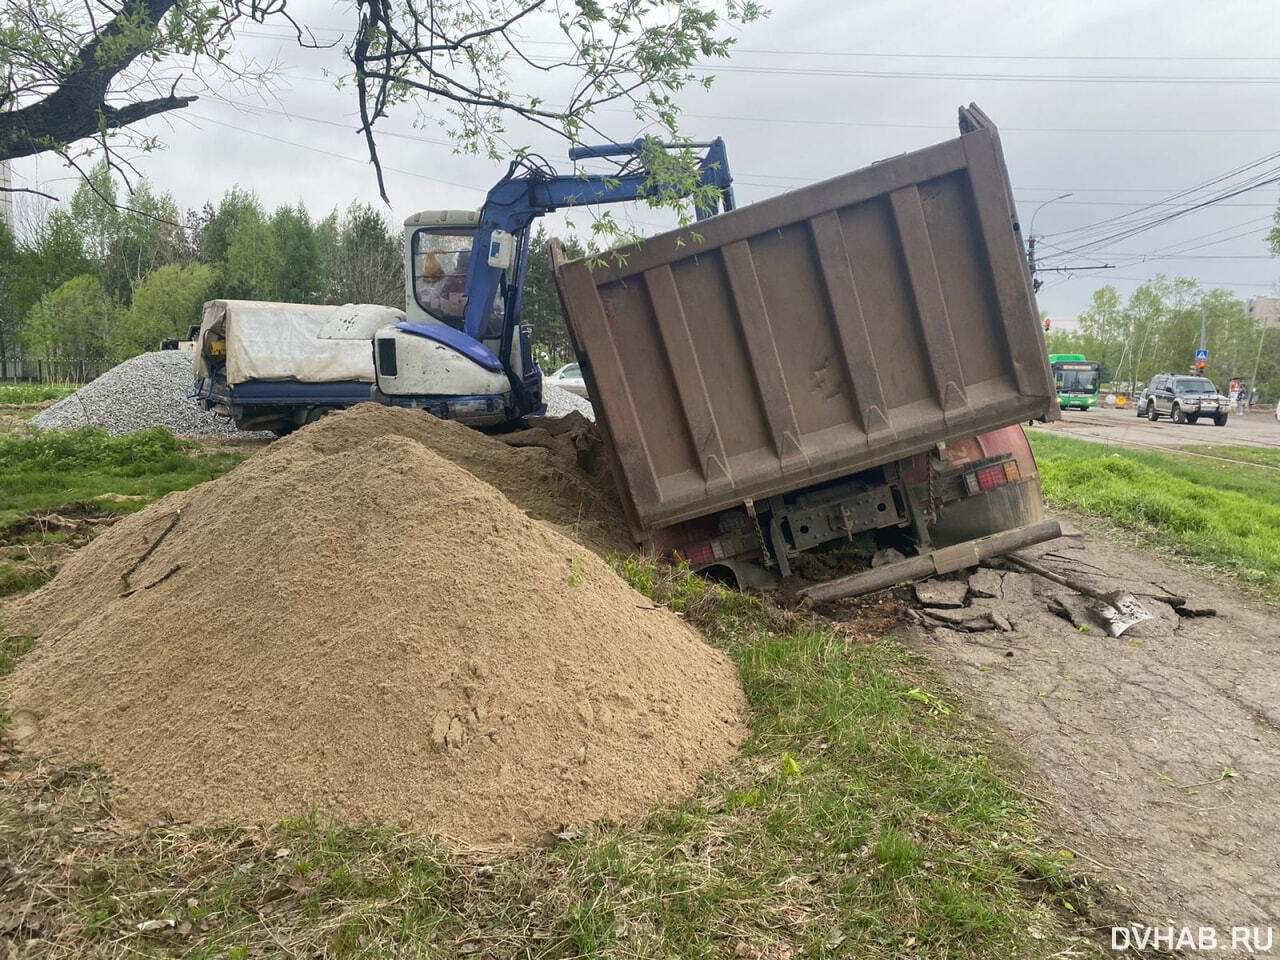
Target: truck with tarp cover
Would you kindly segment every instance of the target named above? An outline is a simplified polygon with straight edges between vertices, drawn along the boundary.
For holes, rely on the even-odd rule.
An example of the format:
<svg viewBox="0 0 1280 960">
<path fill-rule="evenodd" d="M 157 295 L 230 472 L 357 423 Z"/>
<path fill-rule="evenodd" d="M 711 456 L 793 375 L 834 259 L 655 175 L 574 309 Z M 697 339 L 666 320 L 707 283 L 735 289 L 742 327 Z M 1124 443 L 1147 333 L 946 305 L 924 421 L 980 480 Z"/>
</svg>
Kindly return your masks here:
<svg viewBox="0 0 1280 960">
<path fill-rule="evenodd" d="M 373 331 L 405 319 L 402 310 L 370 304 L 330 306 L 239 300 L 211 300 L 204 305 L 194 350 L 195 400 L 205 409 L 232 418 L 240 429 L 287 433 L 332 411 L 369 400 L 375 377 L 372 350 Z"/>
</svg>

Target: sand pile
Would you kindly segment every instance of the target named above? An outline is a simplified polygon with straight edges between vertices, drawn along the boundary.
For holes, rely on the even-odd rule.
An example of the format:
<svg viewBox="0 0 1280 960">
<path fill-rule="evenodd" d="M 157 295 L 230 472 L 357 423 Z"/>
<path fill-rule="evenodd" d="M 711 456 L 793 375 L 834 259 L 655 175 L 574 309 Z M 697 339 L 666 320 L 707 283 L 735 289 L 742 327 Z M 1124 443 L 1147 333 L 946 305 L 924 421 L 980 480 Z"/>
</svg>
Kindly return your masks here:
<svg viewBox="0 0 1280 960">
<path fill-rule="evenodd" d="M 395 435 L 410 438 L 432 449 L 498 489 L 519 508 L 605 557 L 612 551 L 630 552 L 637 549 L 624 523 L 618 497 L 593 425 L 575 412 L 563 418 L 529 421 L 537 426 L 491 437 L 453 421 L 446 421 L 417 410 L 362 404 L 337 416 L 327 417 L 288 439 L 294 450 L 303 445 L 322 455 L 345 451 L 376 436 Z"/>
<path fill-rule="evenodd" d="M 70 558 L 50 585 L 5 607 L 6 630 L 41 637 L 2 690 L 23 748 L 102 765 L 115 781 L 121 814 L 143 822 L 163 814 L 198 823 L 267 821 L 316 809 L 348 821 L 379 820 L 477 842 L 526 838 L 565 823 L 634 816 L 659 799 L 689 793 L 700 772 L 730 758 L 743 737 L 742 698 L 731 664 L 677 618 L 634 593 L 596 555 L 520 510 L 497 490 L 402 431 L 461 441 L 447 425 L 411 411 L 367 407 L 332 416 L 269 448 L 218 480 L 170 496 L 117 524 Z M 479 438 L 479 463 L 499 453 L 540 462 L 537 452 Z M 548 492 L 536 482 L 522 485 L 534 500 Z"/>
</svg>

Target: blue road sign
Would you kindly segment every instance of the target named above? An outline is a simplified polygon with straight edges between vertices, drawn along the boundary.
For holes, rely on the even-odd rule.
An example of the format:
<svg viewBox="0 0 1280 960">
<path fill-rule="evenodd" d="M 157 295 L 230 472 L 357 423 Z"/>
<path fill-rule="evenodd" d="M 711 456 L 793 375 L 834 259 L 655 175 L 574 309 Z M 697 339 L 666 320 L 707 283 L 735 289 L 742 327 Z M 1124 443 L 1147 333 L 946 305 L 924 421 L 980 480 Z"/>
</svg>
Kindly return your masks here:
<svg viewBox="0 0 1280 960">
<path fill-rule="evenodd" d="M 1207 349 L 1199 349 L 1196 351 L 1195 358 L 1196 362 L 1207 361 L 1209 358 L 1209 353 Z"/>
</svg>

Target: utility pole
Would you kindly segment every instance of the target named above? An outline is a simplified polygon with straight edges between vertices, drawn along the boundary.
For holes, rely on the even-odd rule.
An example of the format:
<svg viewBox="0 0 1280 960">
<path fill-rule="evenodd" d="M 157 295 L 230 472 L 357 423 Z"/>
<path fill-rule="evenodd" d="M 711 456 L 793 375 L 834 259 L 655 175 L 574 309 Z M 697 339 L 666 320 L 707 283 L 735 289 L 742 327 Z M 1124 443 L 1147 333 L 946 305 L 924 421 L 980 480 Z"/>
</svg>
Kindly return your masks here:
<svg viewBox="0 0 1280 960">
<path fill-rule="evenodd" d="M 1258 348 L 1255 357 L 1255 362 L 1250 380 L 1248 382 L 1251 391 L 1256 383 L 1261 355 L 1266 332 L 1269 324 L 1269 317 L 1265 316 L 1262 319 Z"/>
<path fill-rule="evenodd" d="M 1204 375 L 1205 361 L 1201 358 L 1207 356 L 1206 337 L 1207 309 L 1206 303 L 1202 299 L 1202 318 L 1199 342 L 1199 346 L 1192 372 Z"/>
</svg>

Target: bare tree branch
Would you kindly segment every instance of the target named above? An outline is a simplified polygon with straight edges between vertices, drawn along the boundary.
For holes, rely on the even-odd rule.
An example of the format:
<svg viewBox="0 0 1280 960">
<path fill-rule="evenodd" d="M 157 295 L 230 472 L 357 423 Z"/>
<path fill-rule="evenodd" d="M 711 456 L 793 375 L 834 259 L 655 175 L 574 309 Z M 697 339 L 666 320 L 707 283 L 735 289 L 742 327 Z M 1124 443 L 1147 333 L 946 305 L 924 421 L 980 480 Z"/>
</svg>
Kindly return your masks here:
<svg viewBox="0 0 1280 960">
<path fill-rule="evenodd" d="M 12 159 L 57 149 L 62 145 L 93 136 L 102 131 L 123 127 L 159 113 L 187 106 L 195 97 L 170 96 L 116 107 L 106 102 L 112 80 L 131 65 L 147 48 L 129 36 L 143 18 L 154 27 L 173 7 L 177 0 L 126 0 L 116 17 L 77 52 L 75 70 L 60 79 L 59 87 L 39 102 L 0 115 L 0 159 Z"/>
</svg>

